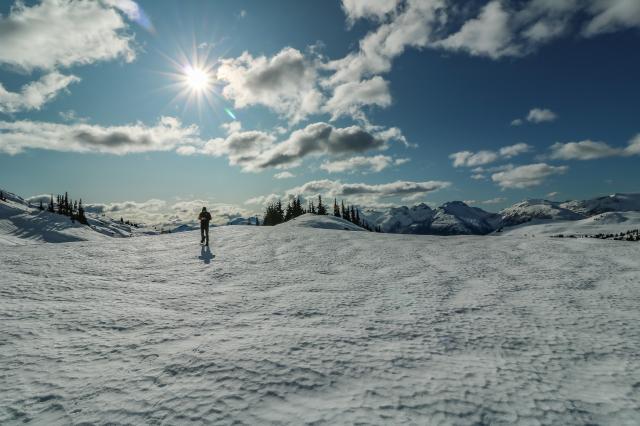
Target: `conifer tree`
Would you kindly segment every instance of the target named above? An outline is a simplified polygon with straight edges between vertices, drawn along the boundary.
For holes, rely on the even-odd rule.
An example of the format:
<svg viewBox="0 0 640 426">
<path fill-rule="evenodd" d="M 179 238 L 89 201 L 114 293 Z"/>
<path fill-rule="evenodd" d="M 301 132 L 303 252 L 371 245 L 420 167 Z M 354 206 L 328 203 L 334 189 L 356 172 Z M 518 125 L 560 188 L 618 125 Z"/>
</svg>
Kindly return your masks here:
<svg viewBox="0 0 640 426">
<path fill-rule="evenodd" d="M 256 226 L 260 226 L 260 223 L 259 218 L 256 214 L 255 221 L 256 223 L 255 224 Z"/>
<path fill-rule="evenodd" d="M 341 204 L 341 210 L 342 218 L 346 220 L 350 220 L 350 217 L 348 209 L 345 208 L 344 202 L 342 199 Z"/>
<path fill-rule="evenodd" d="M 52 193 L 50 199 L 50 200 L 48 208 L 48 211 L 52 213 L 54 212 L 54 203 Z"/>
<path fill-rule="evenodd" d="M 336 198 L 334 198 L 334 216 L 339 217 L 341 217 L 339 206 L 338 206 Z"/>
<path fill-rule="evenodd" d="M 361 222 L 359 213 L 359 209 L 357 207 L 356 210 L 356 224 L 361 225 Z"/>
<path fill-rule="evenodd" d="M 293 217 L 293 212 L 295 204 L 295 200 L 291 200 L 294 202 L 292 203 L 291 201 L 289 202 L 288 203 L 285 210 L 284 220 L 285 222 L 291 220 L 294 216 Z"/>
<path fill-rule="evenodd" d="M 352 223 L 357 224 L 356 219 L 355 210 L 353 206 L 354 205 L 350 206 L 350 219 L 349 219 Z"/>
<path fill-rule="evenodd" d="M 327 214 L 326 207 L 322 204 L 322 200 L 320 195 L 318 195 L 318 199 L 317 214 L 320 215 L 325 215 Z"/>
<path fill-rule="evenodd" d="M 3 191 L 0 191 L 0 201 L 6 201 L 6 199 L 5 199 Z"/>
<path fill-rule="evenodd" d="M 39 210 L 42 211 L 44 210 L 43 202 L 44 201 L 40 200 L 39 205 Z"/>
</svg>

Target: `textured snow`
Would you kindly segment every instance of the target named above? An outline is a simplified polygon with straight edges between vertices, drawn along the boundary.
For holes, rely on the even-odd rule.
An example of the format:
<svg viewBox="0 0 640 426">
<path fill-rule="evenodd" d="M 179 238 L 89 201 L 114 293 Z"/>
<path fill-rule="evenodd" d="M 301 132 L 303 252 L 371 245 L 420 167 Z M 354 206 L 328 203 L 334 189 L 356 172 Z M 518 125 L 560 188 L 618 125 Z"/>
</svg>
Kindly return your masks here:
<svg viewBox="0 0 640 426">
<path fill-rule="evenodd" d="M 57 244 L 34 244 L 0 248 L 0 424 L 189 424 L 356 424 L 589 424 L 640 425 L 640 288 L 639 245 L 610 241 L 486 236 L 434 237 L 351 232 L 284 225 L 273 227 L 219 227 L 211 230 L 212 252 L 198 246 L 199 232 Z"/>
</svg>

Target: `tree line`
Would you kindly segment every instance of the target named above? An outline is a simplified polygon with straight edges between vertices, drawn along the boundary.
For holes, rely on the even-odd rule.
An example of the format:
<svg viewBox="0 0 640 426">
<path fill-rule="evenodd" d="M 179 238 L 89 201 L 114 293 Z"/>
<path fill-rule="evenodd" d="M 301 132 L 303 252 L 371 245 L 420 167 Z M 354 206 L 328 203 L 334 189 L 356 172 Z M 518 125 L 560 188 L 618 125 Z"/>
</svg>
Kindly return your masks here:
<svg viewBox="0 0 640 426">
<path fill-rule="evenodd" d="M 77 220 L 79 222 L 83 224 L 88 225 L 87 219 L 85 215 L 85 211 L 82 203 L 82 199 L 76 200 L 71 200 L 66 191 L 63 197 L 62 195 L 56 195 L 56 202 L 54 203 L 53 195 L 51 195 L 50 200 L 47 207 L 47 211 L 51 213 L 55 213 L 69 217 L 72 222 Z M 42 200 L 40 200 L 38 209 L 42 211 L 45 210 L 44 204 Z"/>
<path fill-rule="evenodd" d="M 324 204 L 320 195 L 318 195 L 317 205 L 312 198 L 308 201 L 306 209 L 302 207 L 302 203 L 299 196 L 294 198 L 290 199 L 285 208 L 280 199 L 269 204 L 266 208 L 263 218 L 262 225 L 267 226 L 272 226 L 283 223 L 302 215 L 308 213 L 319 215 L 329 215 L 326 204 Z M 374 232 L 382 232 L 379 226 L 373 227 L 360 216 L 360 212 L 358 208 L 352 205 L 346 205 L 342 199 L 340 206 L 334 197 L 333 215 L 346 220 L 367 230 Z M 260 222 L 256 216 L 256 225 L 260 225 Z"/>
</svg>

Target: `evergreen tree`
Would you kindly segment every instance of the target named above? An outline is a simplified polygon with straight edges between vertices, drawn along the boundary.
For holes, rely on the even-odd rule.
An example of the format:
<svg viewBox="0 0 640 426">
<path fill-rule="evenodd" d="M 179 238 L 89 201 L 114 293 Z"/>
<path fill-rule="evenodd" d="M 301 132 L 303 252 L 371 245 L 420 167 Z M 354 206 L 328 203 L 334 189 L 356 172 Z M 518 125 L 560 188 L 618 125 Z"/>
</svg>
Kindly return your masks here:
<svg viewBox="0 0 640 426">
<path fill-rule="evenodd" d="M 341 210 L 342 218 L 346 220 L 350 220 L 350 217 L 348 209 L 345 208 L 344 201 L 341 201 Z"/>
<path fill-rule="evenodd" d="M 312 200 L 309 200 L 309 205 L 308 212 L 314 214 L 316 214 L 316 209 L 314 204 Z"/>
<path fill-rule="evenodd" d="M 356 224 L 360 225 L 362 224 L 359 213 L 359 209 L 356 208 Z"/>
<path fill-rule="evenodd" d="M 0 191 L 0 201 L 6 201 L 6 199 L 5 199 L 3 191 Z"/>
<path fill-rule="evenodd" d="M 318 199 L 317 214 L 320 215 L 325 215 L 327 214 L 326 207 L 322 204 L 322 200 L 320 195 L 318 195 Z"/>
<path fill-rule="evenodd" d="M 48 211 L 52 213 L 54 212 L 54 203 L 52 193 L 50 199 L 50 200 L 48 208 Z"/>
<path fill-rule="evenodd" d="M 255 223 L 256 221 L 255 225 L 257 226 L 261 226 L 260 225 L 259 217 L 257 216 L 255 218 Z"/>
<path fill-rule="evenodd" d="M 284 222 L 284 212 L 282 206 L 281 200 L 278 200 L 277 204 L 276 205 L 276 210 L 278 222 L 276 223 L 280 223 Z"/>
<path fill-rule="evenodd" d="M 334 198 L 334 216 L 339 217 L 341 217 L 339 206 L 338 206 L 336 198 Z"/>
<path fill-rule="evenodd" d="M 353 206 L 354 205 L 350 206 L 350 219 L 349 219 L 352 223 L 357 224 L 356 219 L 355 210 Z"/>
<path fill-rule="evenodd" d="M 306 212 L 302 206 L 301 201 L 299 196 L 297 196 L 294 200 L 294 217 L 297 217 L 302 215 L 306 213 Z"/>
<path fill-rule="evenodd" d="M 77 215 L 78 219 L 79 222 L 85 224 L 85 225 L 88 224 L 87 218 L 86 218 L 84 210 L 82 203 L 82 199 L 81 198 L 78 204 L 78 211 Z"/>
<path fill-rule="evenodd" d="M 40 200 L 39 205 L 39 210 L 42 211 L 44 210 L 43 202 L 44 201 Z"/>
<path fill-rule="evenodd" d="M 294 202 L 292 203 L 291 201 L 287 204 L 285 212 L 284 219 L 285 222 L 290 220 L 294 217 L 296 217 L 293 214 L 295 204 L 295 200 L 291 200 Z"/>
</svg>

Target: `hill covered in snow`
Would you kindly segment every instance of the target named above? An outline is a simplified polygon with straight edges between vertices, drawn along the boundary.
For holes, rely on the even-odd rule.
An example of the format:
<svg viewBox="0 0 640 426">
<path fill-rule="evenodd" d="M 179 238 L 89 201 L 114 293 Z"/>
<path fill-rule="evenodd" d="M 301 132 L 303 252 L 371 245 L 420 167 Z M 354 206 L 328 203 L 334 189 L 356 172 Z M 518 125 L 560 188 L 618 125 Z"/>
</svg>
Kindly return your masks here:
<svg viewBox="0 0 640 426">
<path fill-rule="evenodd" d="M 0 245 L 17 245 L 41 242 L 55 242 L 98 241 L 111 237 L 121 238 L 137 235 L 158 234 L 155 230 L 142 227 L 138 228 L 120 222 L 107 217 L 89 213 L 86 214 L 88 225 L 81 224 L 77 221 L 72 221 L 69 217 L 46 211 L 39 210 L 38 206 L 31 204 L 20 196 L 3 190 L 6 201 L 0 201 Z"/>
<path fill-rule="evenodd" d="M 329 231 L 313 226 L 336 219 L 307 216 L 274 227 L 226 226 L 211 229 L 211 251 L 198 245 L 199 231 L 134 238 L 108 238 L 64 244 L 31 244 L 0 249 L 0 377 L 0 424 L 451 424 L 461 425 L 560 424 L 640 425 L 640 330 L 640 272 L 637 255 L 625 245 L 609 241 L 541 238 L 456 236 L 448 237 Z"/>
</svg>

